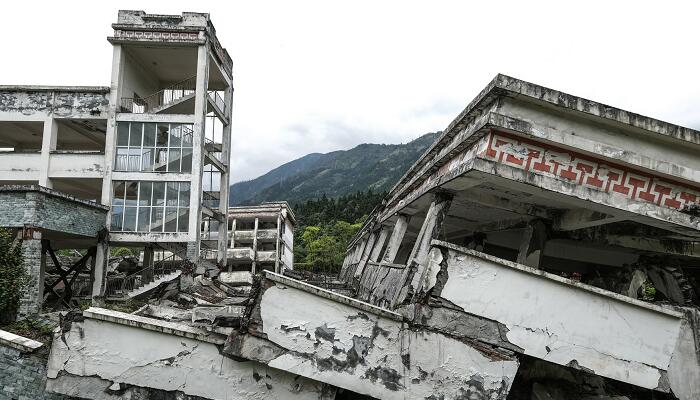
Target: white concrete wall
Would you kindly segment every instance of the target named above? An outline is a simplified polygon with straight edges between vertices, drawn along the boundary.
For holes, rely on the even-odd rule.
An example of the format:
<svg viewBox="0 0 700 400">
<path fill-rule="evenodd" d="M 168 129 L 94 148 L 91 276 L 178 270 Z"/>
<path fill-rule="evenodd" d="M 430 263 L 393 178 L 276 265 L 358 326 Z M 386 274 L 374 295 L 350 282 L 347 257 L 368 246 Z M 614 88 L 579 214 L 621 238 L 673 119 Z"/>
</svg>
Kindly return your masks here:
<svg viewBox="0 0 700 400">
<path fill-rule="evenodd" d="M 53 381 L 60 375 L 77 377 L 98 378 L 112 382 L 170 391 L 179 391 L 185 394 L 210 399 L 313 399 L 334 398 L 323 396 L 321 384 L 254 362 L 238 362 L 221 354 L 217 345 L 211 343 L 174 334 L 140 328 L 144 321 L 150 320 L 156 326 L 176 326 L 176 324 L 104 310 L 108 313 L 132 322 L 114 323 L 87 317 L 84 322 L 73 322 L 71 330 L 63 334 L 57 333 L 54 339 L 48 364 L 48 379 L 47 387 L 51 390 L 67 390 L 65 386 Z M 128 326 L 123 323 L 131 323 L 135 326 Z"/>
<path fill-rule="evenodd" d="M 263 332 L 271 342 L 290 351 L 270 360 L 270 366 L 381 399 L 412 399 L 439 398 L 451 399 L 456 398 L 505 399 L 519 363 L 514 358 L 493 356 L 499 352 L 487 355 L 460 341 L 427 330 L 414 331 L 400 321 L 401 317 L 396 314 L 390 318 L 369 312 L 372 306 L 319 289 L 305 290 L 278 282 L 263 293 L 260 305 Z M 312 293 L 312 290 L 321 292 L 323 296 Z"/>
<path fill-rule="evenodd" d="M 35 153 L 0 153 L 0 180 L 18 181 L 38 181 L 41 168 L 41 154 L 37 152 Z"/>
<path fill-rule="evenodd" d="M 49 177 L 62 178 L 102 178 L 104 175 L 104 169 L 105 163 L 104 154 L 86 153 L 75 153 L 71 154 L 65 153 L 63 154 L 50 154 L 50 160 Z"/>
<path fill-rule="evenodd" d="M 537 132 L 539 138 L 579 149 L 590 154 L 648 169 L 654 173 L 662 173 L 696 182 L 700 181 L 700 157 L 697 157 L 698 146 L 678 141 L 674 141 L 660 135 L 640 133 L 638 129 L 610 123 L 606 124 L 592 124 L 590 120 L 567 113 L 544 108 L 533 103 L 506 97 L 500 104 L 496 112 L 533 124 L 533 131 Z"/>
<path fill-rule="evenodd" d="M 667 370 L 680 332 L 681 315 L 676 312 L 552 275 L 539 270 L 503 260 L 481 253 L 454 246 L 447 251 L 447 259 L 440 247 L 433 247 L 430 254 L 429 271 L 423 288 L 433 288 L 442 263 L 447 262 L 447 278 L 440 296 L 471 313 L 503 323 L 508 329 L 507 339 L 513 344 L 522 348 L 525 354 L 558 364 L 584 368 L 596 374 L 649 389 L 655 389 L 663 384 L 662 372 Z"/>
<path fill-rule="evenodd" d="M 134 92 L 143 98 L 159 91 L 159 83 L 155 76 L 148 71 L 132 56 L 126 53 L 125 62 L 123 65 L 123 73 L 122 86 L 120 89 L 122 97 L 134 97 Z"/>
</svg>

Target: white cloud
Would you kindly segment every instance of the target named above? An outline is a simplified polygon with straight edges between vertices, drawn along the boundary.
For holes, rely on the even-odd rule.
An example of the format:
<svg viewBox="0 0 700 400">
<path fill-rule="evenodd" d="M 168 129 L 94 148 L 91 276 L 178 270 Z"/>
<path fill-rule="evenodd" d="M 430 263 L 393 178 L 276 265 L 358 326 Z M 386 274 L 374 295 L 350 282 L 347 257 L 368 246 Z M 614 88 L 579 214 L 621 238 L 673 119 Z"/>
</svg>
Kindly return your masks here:
<svg viewBox="0 0 700 400">
<path fill-rule="evenodd" d="M 250 2 L 132 1 L 113 2 L 17 2 L 4 4 L 3 37 L 0 76 L 5 84 L 75 84 L 108 85 L 111 65 L 111 48 L 106 39 L 118 8 L 170 13 L 192 10 L 211 13 L 220 40 L 234 59 L 235 86 L 233 158 L 233 181 L 248 179 L 310 152 L 326 152 L 350 147 L 363 142 L 403 143 L 429 131 L 441 130 L 498 72 L 671 122 L 699 128 L 700 83 L 695 74 L 700 56 L 696 50 L 695 20 L 699 10 L 692 2 L 682 3 L 588 1 L 575 4 L 564 2 L 353 1 L 349 2 L 306 1 Z"/>
</svg>

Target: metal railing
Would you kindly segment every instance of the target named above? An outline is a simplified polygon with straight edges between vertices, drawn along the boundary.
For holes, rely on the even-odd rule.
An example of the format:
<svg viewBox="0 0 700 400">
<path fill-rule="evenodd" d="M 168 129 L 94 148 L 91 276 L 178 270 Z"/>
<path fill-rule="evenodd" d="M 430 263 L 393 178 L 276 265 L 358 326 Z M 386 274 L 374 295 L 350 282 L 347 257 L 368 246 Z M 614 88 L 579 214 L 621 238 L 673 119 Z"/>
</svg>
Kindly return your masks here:
<svg viewBox="0 0 700 400">
<path fill-rule="evenodd" d="M 133 273 L 127 276 L 113 276 L 107 277 L 105 296 L 110 298 L 126 297 L 128 293 L 143 286 L 155 281 L 161 277 L 172 273 L 176 271 L 181 263 L 179 258 L 175 259 L 175 254 L 172 255 L 149 266 Z"/>
<path fill-rule="evenodd" d="M 122 98 L 120 105 L 122 112 L 139 113 L 146 113 L 153 112 L 158 108 L 195 93 L 196 85 L 196 76 L 194 76 L 167 87 L 155 93 L 143 98 Z"/>
<path fill-rule="evenodd" d="M 223 114 L 226 114 L 226 105 L 224 99 L 223 99 L 218 91 L 209 91 L 208 94 L 213 103 L 216 105 Z"/>
<path fill-rule="evenodd" d="M 202 205 L 209 208 L 213 210 L 218 209 L 220 202 L 220 192 L 214 191 L 202 191 Z"/>
</svg>

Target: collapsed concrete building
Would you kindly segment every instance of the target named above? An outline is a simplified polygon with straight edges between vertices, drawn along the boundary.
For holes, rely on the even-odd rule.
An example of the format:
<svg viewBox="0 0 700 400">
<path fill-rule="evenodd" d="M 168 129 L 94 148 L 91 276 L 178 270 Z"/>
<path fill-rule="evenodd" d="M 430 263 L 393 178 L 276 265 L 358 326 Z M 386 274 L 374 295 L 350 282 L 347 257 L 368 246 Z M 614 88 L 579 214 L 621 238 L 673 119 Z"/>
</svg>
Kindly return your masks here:
<svg viewBox="0 0 700 400">
<path fill-rule="evenodd" d="M 145 390 L 169 391 L 188 398 L 457 399 L 563 400 L 700 399 L 700 332 L 698 248 L 699 227 L 700 132 L 652 119 L 499 74 L 463 111 L 385 197 L 350 244 L 337 284 L 347 296 L 268 270 L 257 275 L 243 299 L 229 300 L 228 324 L 220 314 L 204 325 L 200 310 L 151 305 L 131 315 L 92 307 L 57 333 L 51 351 L 47 384 L 54 392 L 97 398 L 125 398 L 127 394 Z M 202 280 L 205 287 L 218 284 Z"/>
<path fill-rule="evenodd" d="M 208 221 L 225 222 L 227 216 L 232 102 L 232 60 L 219 42 L 208 14 L 157 15 L 138 11 L 119 11 L 113 36 L 107 37 L 113 48 L 111 85 L 103 87 L 0 86 L 0 227 L 15 229 L 23 240 L 23 251 L 32 281 L 19 310 L 20 318 L 40 311 L 44 297 L 53 294 L 66 303 L 79 290 L 75 285 L 88 277 L 91 287 L 88 298 L 97 299 L 122 295 L 139 284 L 173 276 L 172 264 L 154 265 L 154 251 L 163 250 L 173 255 L 172 260 L 189 260 L 202 269 L 216 271 L 227 262 L 227 223 L 218 223 L 218 240 L 201 242 L 200 227 Z M 120 276 L 108 277 L 109 246 L 134 248 L 143 254 L 141 270 Z M 71 265 L 62 265 L 55 253 L 63 249 L 81 249 L 86 257 Z M 49 267 L 59 278 L 44 285 L 44 275 Z"/>
</svg>

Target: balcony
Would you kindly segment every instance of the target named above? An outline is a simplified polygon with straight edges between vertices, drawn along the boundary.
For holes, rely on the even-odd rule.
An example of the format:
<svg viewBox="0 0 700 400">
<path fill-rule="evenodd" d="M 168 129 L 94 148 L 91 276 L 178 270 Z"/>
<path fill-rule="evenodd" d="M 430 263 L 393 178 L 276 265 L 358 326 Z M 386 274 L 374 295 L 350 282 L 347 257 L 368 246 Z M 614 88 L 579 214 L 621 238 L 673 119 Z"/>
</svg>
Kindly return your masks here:
<svg viewBox="0 0 700 400">
<path fill-rule="evenodd" d="M 276 251 L 272 250 L 273 251 L 258 251 L 256 261 L 261 262 L 274 262 L 276 259 Z"/>
<path fill-rule="evenodd" d="M 255 230 L 236 230 L 233 234 L 236 241 L 252 242 L 255 235 Z M 276 240 L 277 236 L 277 229 L 259 229 L 257 235 L 257 240 L 268 241 Z"/>
<path fill-rule="evenodd" d="M 227 251 L 227 258 L 236 261 L 253 261 L 253 248 L 228 248 Z"/>
</svg>

